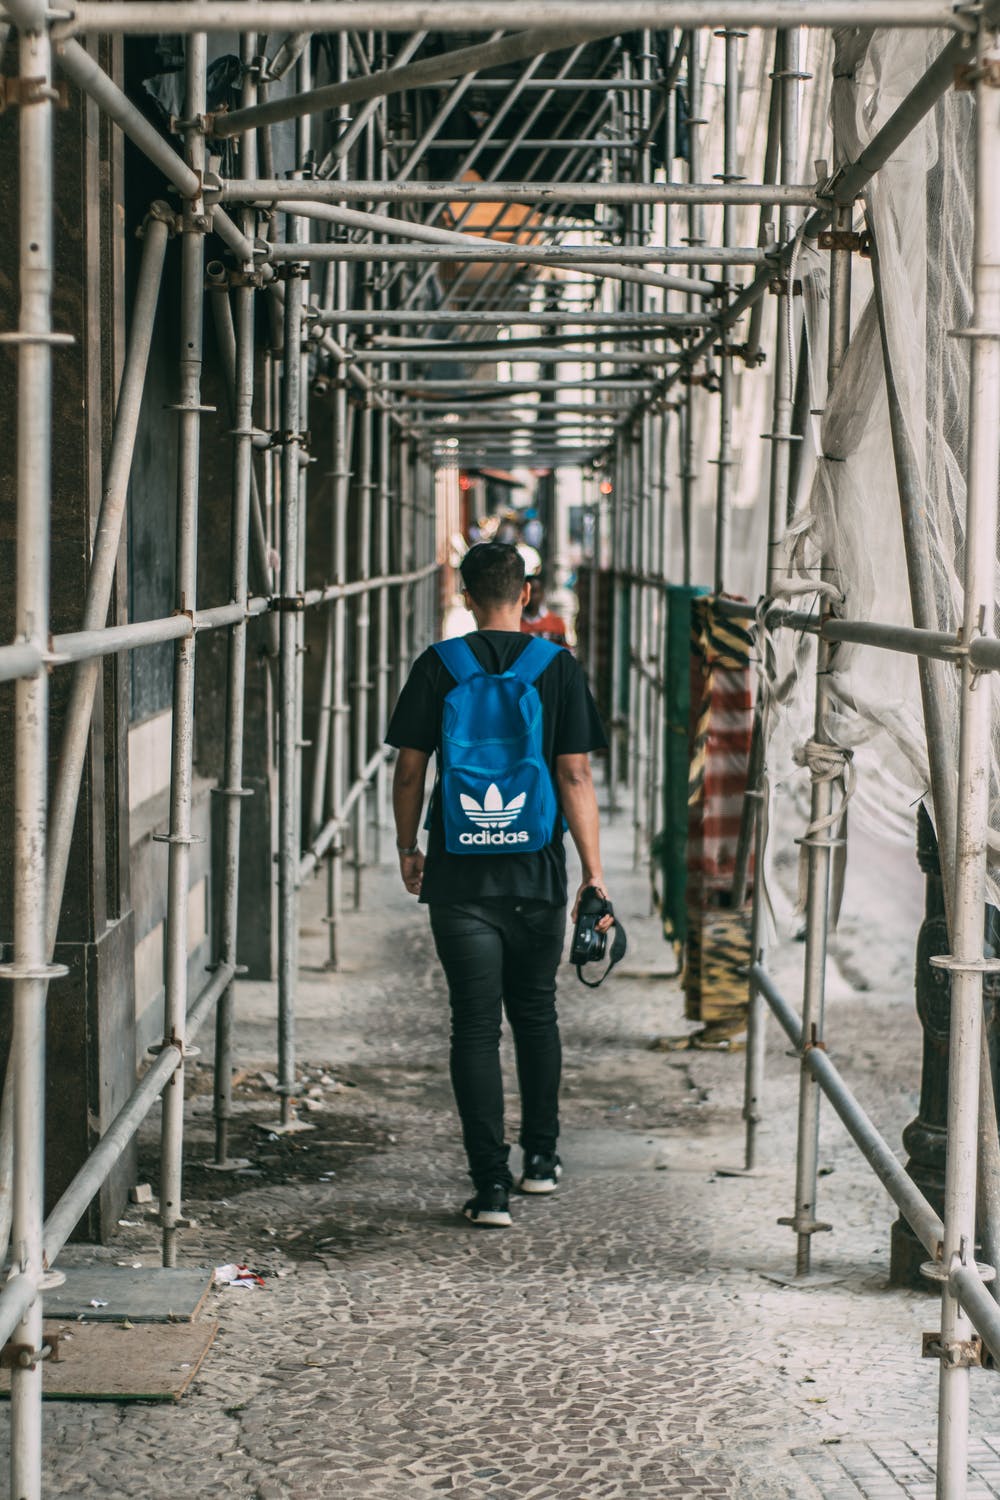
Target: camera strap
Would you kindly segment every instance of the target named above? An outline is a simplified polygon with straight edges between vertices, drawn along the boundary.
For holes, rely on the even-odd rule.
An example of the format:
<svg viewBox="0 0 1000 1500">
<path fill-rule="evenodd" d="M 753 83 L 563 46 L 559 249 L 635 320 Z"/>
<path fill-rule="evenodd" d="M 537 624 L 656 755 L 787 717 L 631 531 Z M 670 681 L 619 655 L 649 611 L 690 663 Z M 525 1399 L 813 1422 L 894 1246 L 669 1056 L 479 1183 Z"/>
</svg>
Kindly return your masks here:
<svg viewBox="0 0 1000 1500">
<path fill-rule="evenodd" d="M 583 966 L 579 964 L 575 965 L 577 976 L 586 987 L 598 988 L 608 976 L 613 968 L 624 958 L 627 948 L 627 937 L 625 929 L 616 917 L 609 952 L 609 960 L 606 968 L 597 980 L 588 980 L 583 973 Z M 604 911 L 602 915 L 614 915 L 612 904 L 604 900 Z"/>
</svg>

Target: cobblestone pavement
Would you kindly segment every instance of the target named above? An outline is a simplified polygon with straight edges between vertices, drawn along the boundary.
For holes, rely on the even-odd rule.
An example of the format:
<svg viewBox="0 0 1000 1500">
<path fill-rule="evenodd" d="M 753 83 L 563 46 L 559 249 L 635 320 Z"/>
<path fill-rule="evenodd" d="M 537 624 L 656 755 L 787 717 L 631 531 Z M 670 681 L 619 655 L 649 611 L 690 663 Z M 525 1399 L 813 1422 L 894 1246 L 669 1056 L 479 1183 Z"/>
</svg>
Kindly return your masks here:
<svg viewBox="0 0 1000 1500">
<path fill-rule="evenodd" d="M 772 1030 L 762 1168 L 753 1177 L 727 1174 L 742 1159 L 741 1056 L 648 1050 L 652 1037 L 684 1030 L 681 998 L 642 883 L 633 873 L 627 829 L 611 837 L 611 887 L 635 942 L 623 969 L 597 993 L 564 979 L 561 996 L 566 1055 L 564 1181 L 555 1199 L 517 1200 L 512 1231 L 473 1230 L 455 1212 L 467 1193 L 447 1082 L 445 1006 L 423 914 L 398 890 L 393 872 L 370 872 L 364 913 L 346 920 L 343 971 L 324 974 L 320 887 L 305 893 L 298 1042 L 311 1132 L 269 1137 L 276 1113 L 265 1075 L 273 1054 L 273 996 L 267 986 L 241 986 L 237 1148 L 252 1163 L 243 1175 L 211 1174 L 210 1071 L 192 1076 L 187 1197 L 196 1225 L 185 1236 L 182 1259 L 193 1265 L 244 1259 L 267 1274 L 265 1290 L 213 1292 L 208 1310 L 222 1328 L 197 1380 L 179 1407 L 55 1403 L 46 1409 L 46 1495 L 111 1500 L 215 1496 L 255 1500 L 407 1500 L 444 1495 L 574 1500 L 733 1496 L 745 1500 L 919 1500 L 932 1493 L 937 1366 L 920 1358 L 920 1331 L 935 1324 L 934 1298 L 886 1289 L 891 1207 L 835 1121 L 824 1120 L 820 1213 L 837 1227 L 817 1244 L 817 1268 L 831 1279 L 797 1290 L 766 1279 L 792 1268 L 793 1237 L 775 1221 L 790 1209 L 797 1068 Z M 845 972 L 866 944 L 866 994 L 834 973 L 830 996 L 830 1047 L 892 1141 L 913 1112 L 919 1059 L 906 946 L 873 943 L 862 894 L 849 895 L 839 946 Z M 996 1378 L 974 1371 L 974 1495 L 1000 1495 Z M 71 1248 L 67 1259 L 157 1263 L 153 1222 L 123 1228 L 113 1246 Z M 920 894 L 903 855 L 898 878 L 887 879 L 886 924 Z M 802 950 L 792 942 L 773 959 L 785 992 L 793 999 Z M 145 1131 L 145 1171 L 155 1183 L 155 1117 Z"/>
</svg>

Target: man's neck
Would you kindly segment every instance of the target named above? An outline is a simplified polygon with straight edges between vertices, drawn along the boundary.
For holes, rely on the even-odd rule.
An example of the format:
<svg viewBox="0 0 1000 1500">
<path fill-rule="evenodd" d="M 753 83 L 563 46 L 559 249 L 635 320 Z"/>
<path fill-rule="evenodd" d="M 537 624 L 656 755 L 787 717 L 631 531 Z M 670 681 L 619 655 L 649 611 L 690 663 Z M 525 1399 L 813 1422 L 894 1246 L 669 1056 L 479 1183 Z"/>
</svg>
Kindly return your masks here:
<svg viewBox="0 0 1000 1500">
<path fill-rule="evenodd" d="M 503 631 L 516 633 L 520 631 L 522 611 L 520 604 L 491 611 L 474 611 L 478 630 L 486 630 Z"/>
</svg>

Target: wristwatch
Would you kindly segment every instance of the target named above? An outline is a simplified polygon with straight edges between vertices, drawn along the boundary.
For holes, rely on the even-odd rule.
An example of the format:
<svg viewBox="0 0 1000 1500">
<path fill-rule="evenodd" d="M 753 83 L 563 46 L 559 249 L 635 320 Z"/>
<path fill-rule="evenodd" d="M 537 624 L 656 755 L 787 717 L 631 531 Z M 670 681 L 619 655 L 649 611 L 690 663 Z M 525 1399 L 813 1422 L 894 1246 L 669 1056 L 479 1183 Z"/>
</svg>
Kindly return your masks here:
<svg viewBox="0 0 1000 1500">
<path fill-rule="evenodd" d="M 409 847 L 402 847 L 397 842 L 397 851 L 402 856 L 412 856 L 420 852 L 420 848 L 419 844 L 415 844 Z"/>
</svg>

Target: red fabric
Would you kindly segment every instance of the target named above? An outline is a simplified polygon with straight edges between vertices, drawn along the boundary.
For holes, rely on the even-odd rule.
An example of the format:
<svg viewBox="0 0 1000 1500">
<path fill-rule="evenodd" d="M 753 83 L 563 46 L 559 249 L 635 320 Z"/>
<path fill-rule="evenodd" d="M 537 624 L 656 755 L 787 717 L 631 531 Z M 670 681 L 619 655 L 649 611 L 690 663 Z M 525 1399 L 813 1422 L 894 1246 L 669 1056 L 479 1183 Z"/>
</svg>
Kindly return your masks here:
<svg viewBox="0 0 1000 1500">
<path fill-rule="evenodd" d="M 532 620 L 526 619 L 522 614 L 521 625 L 521 631 L 535 636 L 539 636 L 562 646 L 566 646 L 566 625 L 563 618 L 551 612 L 546 612 Z"/>
<path fill-rule="evenodd" d="M 733 669 L 714 667 L 702 794 L 696 806 L 692 807 L 689 828 L 688 865 L 695 905 L 704 904 L 709 893 L 730 890 L 735 868 L 735 850 L 741 823 L 753 718 L 749 668 Z M 692 676 L 704 686 L 705 666 L 697 661 Z"/>
</svg>

